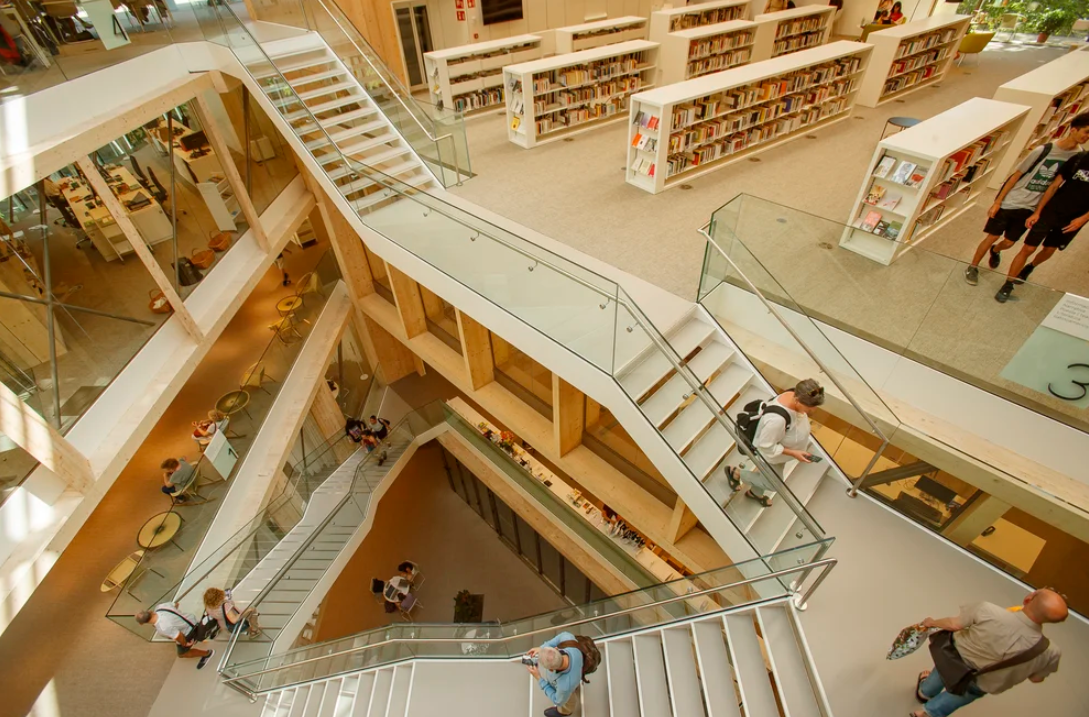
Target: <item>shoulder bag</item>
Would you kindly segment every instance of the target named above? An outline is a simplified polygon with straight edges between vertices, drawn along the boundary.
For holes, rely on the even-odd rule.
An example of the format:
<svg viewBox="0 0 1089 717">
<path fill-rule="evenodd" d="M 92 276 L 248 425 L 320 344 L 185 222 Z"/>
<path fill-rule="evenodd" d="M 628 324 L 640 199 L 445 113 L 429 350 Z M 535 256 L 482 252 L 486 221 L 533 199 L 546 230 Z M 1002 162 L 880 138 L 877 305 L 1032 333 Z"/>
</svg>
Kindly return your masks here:
<svg viewBox="0 0 1089 717">
<path fill-rule="evenodd" d="M 941 678 L 946 691 L 956 695 L 962 695 L 978 676 L 1026 663 L 1046 651 L 1050 644 L 1048 638 L 1042 636 L 1036 644 L 1026 650 L 1001 661 L 980 669 L 974 668 L 967 664 L 956 648 L 953 632 L 942 630 L 929 635 L 929 647 L 935 666 Z"/>
</svg>

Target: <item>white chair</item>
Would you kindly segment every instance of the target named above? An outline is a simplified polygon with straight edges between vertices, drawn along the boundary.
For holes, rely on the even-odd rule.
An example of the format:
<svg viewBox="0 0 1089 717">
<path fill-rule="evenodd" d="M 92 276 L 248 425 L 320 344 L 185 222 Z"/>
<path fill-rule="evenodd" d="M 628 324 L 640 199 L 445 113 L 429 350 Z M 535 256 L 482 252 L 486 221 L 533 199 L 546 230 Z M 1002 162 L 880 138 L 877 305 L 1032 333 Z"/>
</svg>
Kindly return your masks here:
<svg viewBox="0 0 1089 717">
<path fill-rule="evenodd" d="M 269 393 L 271 392 L 264 388 L 264 384 L 277 381 L 270 376 L 266 374 L 263 366 L 258 363 L 247 368 L 243 375 L 240 388 L 244 390 L 249 389 L 259 389 Z"/>
<path fill-rule="evenodd" d="M 399 605 L 400 614 L 403 619 L 407 621 L 412 621 L 412 612 L 417 609 L 422 609 L 422 605 L 414 594 L 410 593 L 402 599 Z"/>
<path fill-rule="evenodd" d="M 1023 16 L 1013 13 L 1008 13 L 1001 16 L 999 26 L 996 30 L 996 34 L 1005 31 L 1009 32 L 1009 36 L 1006 41 L 1008 42 L 1014 39 L 1017 29 L 1021 22 Z"/>
<path fill-rule="evenodd" d="M 417 590 L 420 588 L 426 579 L 419 567 L 414 561 L 403 561 L 411 565 L 408 579 L 413 588 Z"/>
</svg>

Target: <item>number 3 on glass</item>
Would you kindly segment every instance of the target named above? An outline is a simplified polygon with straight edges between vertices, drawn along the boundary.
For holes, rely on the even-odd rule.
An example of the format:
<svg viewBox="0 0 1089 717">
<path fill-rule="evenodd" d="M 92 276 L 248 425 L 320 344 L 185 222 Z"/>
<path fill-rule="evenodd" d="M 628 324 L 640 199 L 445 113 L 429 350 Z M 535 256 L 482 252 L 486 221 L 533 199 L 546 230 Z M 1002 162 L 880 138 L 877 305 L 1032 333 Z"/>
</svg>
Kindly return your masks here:
<svg viewBox="0 0 1089 717">
<path fill-rule="evenodd" d="M 1050 382 L 1047 386 L 1049 393 L 1058 398 L 1068 401 L 1078 401 L 1089 395 L 1089 381 L 1081 381 L 1070 379 L 1070 383 L 1080 388 L 1080 394 L 1073 396 L 1064 395 L 1054 390 Z M 1089 364 L 1083 363 L 1074 363 L 1068 365 L 1068 369 L 1082 368 L 1089 369 Z"/>
</svg>

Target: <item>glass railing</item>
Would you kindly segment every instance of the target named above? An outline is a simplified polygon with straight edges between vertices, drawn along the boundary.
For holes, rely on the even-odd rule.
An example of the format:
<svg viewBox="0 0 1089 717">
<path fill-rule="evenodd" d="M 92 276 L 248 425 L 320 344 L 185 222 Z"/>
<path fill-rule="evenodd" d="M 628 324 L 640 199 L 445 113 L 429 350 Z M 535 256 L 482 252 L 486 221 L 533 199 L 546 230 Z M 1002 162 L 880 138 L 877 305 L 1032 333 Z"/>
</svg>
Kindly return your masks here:
<svg viewBox="0 0 1089 717">
<path fill-rule="evenodd" d="M 801 607 L 836 563 L 834 558 L 820 559 L 828 546 L 816 543 L 800 546 L 762 559 L 741 563 L 591 602 L 505 623 L 396 624 L 323 643 L 303 647 L 252 661 L 228 665 L 222 673 L 226 683 L 252 696 L 339 675 L 415 659 L 470 660 L 506 660 L 518 657 L 564 630 L 603 639 L 663 626 L 684 618 L 710 614 L 793 597 Z"/>
</svg>

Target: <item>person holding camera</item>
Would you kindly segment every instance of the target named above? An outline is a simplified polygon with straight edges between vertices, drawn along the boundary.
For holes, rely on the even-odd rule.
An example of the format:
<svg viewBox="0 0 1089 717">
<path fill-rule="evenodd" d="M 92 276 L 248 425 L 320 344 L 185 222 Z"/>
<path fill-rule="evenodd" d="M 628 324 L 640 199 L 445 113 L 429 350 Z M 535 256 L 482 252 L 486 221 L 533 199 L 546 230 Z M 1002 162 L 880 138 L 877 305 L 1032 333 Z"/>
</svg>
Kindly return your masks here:
<svg viewBox="0 0 1089 717">
<path fill-rule="evenodd" d="M 571 715 L 578 703 L 578 692 L 583 676 L 583 654 L 574 635 L 568 632 L 562 632 L 538 648 L 530 649 L 522 659 L 530 674 L 537 679 L 540 688 L 555 706 L 544 710 L 545 717 L 555 717 Z"/>
</svg>

